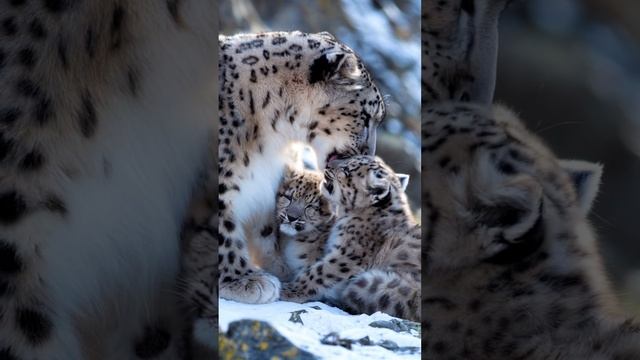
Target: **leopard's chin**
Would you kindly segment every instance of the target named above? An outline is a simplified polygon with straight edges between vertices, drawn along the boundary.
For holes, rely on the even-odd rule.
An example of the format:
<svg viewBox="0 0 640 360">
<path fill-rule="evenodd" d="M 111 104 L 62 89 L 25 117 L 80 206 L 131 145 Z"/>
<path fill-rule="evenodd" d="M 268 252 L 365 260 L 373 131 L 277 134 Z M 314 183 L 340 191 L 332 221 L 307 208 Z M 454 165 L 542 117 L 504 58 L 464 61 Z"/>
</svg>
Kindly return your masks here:
<svg viewBox="0 0 640 360">
<path fill-rule="evenodd" d="M 279 229 L 283 234 L 290 236 L 294 236 L 298 234 L 298 232 L 295 228 L 290 225 L 292 224 L 286 224 L 282 223 L 284 224 L 280 224 Z"/>
</svg>

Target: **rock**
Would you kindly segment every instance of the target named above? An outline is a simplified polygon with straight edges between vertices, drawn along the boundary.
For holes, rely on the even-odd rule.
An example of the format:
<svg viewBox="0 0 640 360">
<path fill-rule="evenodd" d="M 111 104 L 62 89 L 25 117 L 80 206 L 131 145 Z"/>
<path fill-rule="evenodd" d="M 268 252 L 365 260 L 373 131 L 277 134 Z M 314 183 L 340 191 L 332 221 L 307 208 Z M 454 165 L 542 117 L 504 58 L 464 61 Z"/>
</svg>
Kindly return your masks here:
<svg viewBox="0 0 640 360">
<path fill-rule="evenodd" d="M 256 320 L 241 320 L 230 323 L 227 332 L 220 334 L 219 339 L 220 358 L 224 360 L 247 359 L 295 359 L 308 360 L 317 359 L 315 356 L 295 346 L 268 323 Z"/>
<path fill-rule="evenodd" d="M 321 343 L 327 345 L 340 346 L 350 350 L 352 345 L 355 341 L 350 339 L 344 339 L 340 337 L 337 333 L 333 332 L 329 334 L 328 334 L 323 338 L 321 339 Z"/>
<path fill-rule="evenodd" d="M 378 360 L 396 359 L 400 355 L 407 360 L 419 360 L 421 355 L 420 347 L 421 343 L 419 324 L 407 320 L 395 318 L 380 312 L 369 315 L 365 314 L 354 315 L 324 303 L 316 302 L 301 304 L 280 301 L 267 304 L 246 304 L 220 299 L 220 312 L 219 323 L 221 336 L 219 344 L 221 359 L 231 359 L 244 358 L 257 354 L 264 356 L 276 354 L 281 359 L 287 359 L 283 355 L 290 355 L 289 351 L 298 351 L 298 358 L 303 354 L 323 359 Z"/>
<path fill-rule="evenodd" d="M 390 319 L 392 320 L 381 320 L 375 321 L 369 324 L 369 326 L 379 328 L 386 328 L 392 330 L 396 332 L 408 332 L 417 336 L 420 337 L 421 330 L 421 326 L 419 323 L 407 320 Z"/>
<path fill-rule="evenodd" d="M 379 346 L 396 353 L 413 354 L 419 354 L 421 350 L 420 347 L 404 346 L 399 346 L 396 342 L 389 340 L 383 340 L 376 342 L 372 341 L 368 335 L 359 339 L 352 339 L 340 337 L 337 333 L 333 332 L 325 336 L 321 341 L 322 344 L 329 345 L 340 346 L 350 350 L 352 349 L 352 345 L 373 346 Z"/>
<path fill-rule="evenodd" d="M 291 311 L 291 316 L 288 321 L 295 323 L 298 323 L 304 325 L 304 324 L 301 318 L 300 319 L 300 314 L 307 313 L 307 311 L 303 309 L 304 310 L 300 310 L 292 312 Z"/>
</svg>

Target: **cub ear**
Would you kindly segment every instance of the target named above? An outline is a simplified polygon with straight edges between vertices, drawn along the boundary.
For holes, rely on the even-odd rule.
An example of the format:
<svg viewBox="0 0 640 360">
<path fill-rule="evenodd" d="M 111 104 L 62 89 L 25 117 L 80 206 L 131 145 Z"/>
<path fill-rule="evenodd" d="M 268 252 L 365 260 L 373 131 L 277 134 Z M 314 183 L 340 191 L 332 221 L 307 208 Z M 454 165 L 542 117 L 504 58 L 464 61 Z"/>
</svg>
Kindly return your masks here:
<svg viewBox="0 0 640 360">
<path fill-rule="evenodd" d="M 410 179 L 410 175 L 406 174 L 399 174 L 398 172 L 397 176 L 400 181 L 402 191 L 406 191 L 406 189 L 408 185 Z"/>
<path fill-rule="evenodd" d="M 339 52 L 336 51 L 323 54 L 316 58 L 313 62 L 310 68 L 309 79 L 309 84 L 314 84 L 323 81 L 331 82 L 340 85 L 352 85 L 361 77 L 361 72 L 358 67 L 358 61 L 356 57 L 353 53 Z"/>
<path fill-rule="evenodd" d="M 527 231 L 533 227 L 540 215 L 540 208 L 542 200 L 542 188 L 535 180 L 528 176 L 519 176 L 498 187 L 492 194 L 489 194 L 487 199 L 482 199 L 482 204 L 474 210 L 478 222 L 488 227 L 498 227 L 503 229 L 503 235 L 505 241 L 512 242 L 517 242 Z"/>
<path fill-rule="evenodd" d="M 485 245 L 488 257 L 486 261 L 500 264 L 516 262 L 525 257 L 537 249 L 542 242 L 544 229 L 542 225 L 542 188 L 535 180 L 527 176 L 519 176 L 498 187 L 496 191 L 479 200 L 480 204 L 472 210 L 477 223 L 491 229 L 501 231 L 489 240 Z"/>
<path fill-rule="evenodd" d="M 578 160 L 560 160 L 560 167 L 565 170 L 569 176 L 572 182 L 577 195 L 578 204 L 584 215 L 588 214 L 599 189 L 603 169 L 602 165 Z"/>
<path fill-rule="evenodd" d="M 367 185 L 370 199 L 373 206 L 385 206 L 386 201 L 390 199 L 390 182 L 388 177 L 384 176 L 377 176 L 377 172 L 373 170 L 369 172 L 368 177 Z"/>
</svg>

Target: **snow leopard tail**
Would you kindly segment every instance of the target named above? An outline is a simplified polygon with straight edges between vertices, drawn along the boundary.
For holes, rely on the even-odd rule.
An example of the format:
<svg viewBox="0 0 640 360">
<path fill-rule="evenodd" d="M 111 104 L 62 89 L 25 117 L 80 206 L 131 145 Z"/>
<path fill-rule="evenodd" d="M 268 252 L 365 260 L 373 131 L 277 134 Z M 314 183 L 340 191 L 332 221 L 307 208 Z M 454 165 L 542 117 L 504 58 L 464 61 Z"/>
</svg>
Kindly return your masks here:
<svg viewBox="0 0 640 360">
<path fill-rule="evenodd" d="M 370 270 L 351 278 L 342 292 L 339 300 L 341 307 L 352 313 L 365 313 L 370 314 L 380 311 L 396 317 L 419 322 L 421 317 L 420 284 L 420 274 L 410 274 L 379 270 Z"/>
</svg>

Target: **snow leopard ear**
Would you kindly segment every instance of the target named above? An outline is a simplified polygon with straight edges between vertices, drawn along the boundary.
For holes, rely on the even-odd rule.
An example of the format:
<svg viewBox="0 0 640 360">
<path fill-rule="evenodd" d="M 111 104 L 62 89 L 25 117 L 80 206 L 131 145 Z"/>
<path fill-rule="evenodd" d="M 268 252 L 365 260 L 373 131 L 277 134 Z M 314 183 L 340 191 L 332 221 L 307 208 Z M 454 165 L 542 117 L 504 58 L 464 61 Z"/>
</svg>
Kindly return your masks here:
<svg viewBox="0 0 640 360">
<path fill-rule="evenodd" d="M 358 58 L 352 53 L 335 51 L 323 54 L 316 58 L 310 66 L 309 83 L 313 84 L 324 81 L 339 85 L 354 85 L 361 75 L 361 72 L 358 66 Z"/>
<path fill-rule="evenodd" d="M 511 179 L 505 183 L 499 185 L 489 194 L 481 195 L 483 198 L 478 201 L 480 205 L 473 209 L 478 223 L 490 228 L 500 228 L 502 231 L 502 236 L 506 242 L 518 242 L 525 233 L 532 228 L 541 215 L 540 210 L 542 202 L 542 187 L 532 178 L 526 175 L 522 175 Z"/>
<path fill-rule="evenodd" d="M 402 191 L 406 191 L 406 189 L 408 185 L 410 179 L 410 175 L 406 174 L 402 174 L 398 173 L 396 175 L 400 181 Z"/>
<path fill-rule="evenodd" d="M 476 204 L 472 210 L 474 222 L 486 234 L 492 234 L 486 238 L 481 247 L 485 250 L 485 262 L 496 264 L 508 264 L 517 262 L 531 254 L 539 248 L 544 238 L 543 209 L 543 199 L 542 188 L 534 178 L 523 175 L 514 178 L 498 186 L 488 194 L 480 194 Z"/>
<path fill-rule="evenodd" d="M 560 167 L 565 170 L 569 176 L 576 192 L 578 204 L 583 214 L 587 215 L 592 206 L 599 189 L 602 173 L 602 165 L 585 161 L 573 160 L 560 160 Z"/>
<path fill-rule="evenodd" d="M 368 176 L 367 185 L 367 189 L 370 201 L 373 206 L 380 207 L 385 206 L 389 202 L 391 194 L 390 188 L 391 186 L 390 180 L 388 176 L 381 175 L 379 172 L 381 170 L 370 170 Z"/>
</svg>

